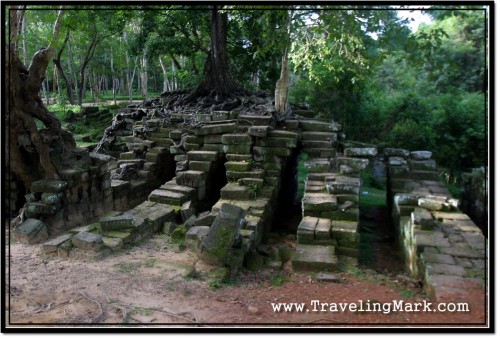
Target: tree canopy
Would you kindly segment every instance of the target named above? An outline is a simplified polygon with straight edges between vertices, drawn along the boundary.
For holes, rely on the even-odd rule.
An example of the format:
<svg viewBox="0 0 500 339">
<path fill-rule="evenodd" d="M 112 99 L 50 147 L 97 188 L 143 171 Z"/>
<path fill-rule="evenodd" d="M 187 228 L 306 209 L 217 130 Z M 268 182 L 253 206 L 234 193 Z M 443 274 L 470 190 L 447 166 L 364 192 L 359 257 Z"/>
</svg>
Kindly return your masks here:
<svg viewBox="0 0 500 339">
<path fill-rule="evenodd" d="M 216 6 L 207 4 L 191 5 L 73 5 L 69 3 L 63 6 L 59 37 L 54 40 L 54 27 L 60 8 L 27 4 L 15 7 L 23 15 L 16 30 L 16 52 L 21 63 L 28 67 L 32 56 L 41 49 L 53 44 L 55 50 L 40 82 L 41 97 L 46 104 L 82 103 L 86 101 L 98 102 L 107 98 L 131 100 L 135 98 L 148 99 L 170 91 L 190 91 L 190 99 L 198 96 L 229 97 L 252 91 L 260 91 L 276 97 L 276 110 L 287 114 L 289 103 L 308 107 L 324 119 L 335 119 L 343 124 L 348 138 L 384 146 L 432 150 L 439 162 L 453 172 L 486 164 L 488 42 L 487 9 L 479 6 L 456 6 L 452 9 L 435 6 L 424 11 L 432 17 L 432 23 L 412 32 L 405 21 L 398 16 L 398 10 L 408 10 L 385 5 L 233 5 Z"/>
</svg>

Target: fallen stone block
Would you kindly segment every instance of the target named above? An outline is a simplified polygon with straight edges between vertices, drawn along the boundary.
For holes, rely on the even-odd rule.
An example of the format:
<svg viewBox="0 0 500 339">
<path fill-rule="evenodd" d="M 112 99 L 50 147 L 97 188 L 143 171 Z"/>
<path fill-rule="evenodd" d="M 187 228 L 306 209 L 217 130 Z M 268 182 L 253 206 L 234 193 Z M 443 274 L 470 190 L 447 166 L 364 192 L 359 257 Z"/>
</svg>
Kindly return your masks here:
<svg viewBox="0 0 500 339">
<path fill-rule="evenodd" d="M 264 138 L 267 136 L 270 129 L 268 126 L 253 126 L 248 128 L 248 133 L 251 136 L 262 138 Z"/>
<path fill-rule="evenodd" d="M 308 193 L 304 195 L 302 201 L 302 205 L 303 211 L 331 211 L 336 210 L 338 205 L 336 197 L 330 194 L 324 193 Z"/>
<path fill-rule="evenodd" d="M 42 221 L 35 219 L 27 219 L 22 223 L 13 231 L 14 237 L 19 242 L 27 244 L 33 244 L 38 243 L 44 241 L 48 239 L 48 231 L 46 225 Z"/>
<path fill-rule="evenodd" d="M 334 132 L 338 131 L 340 126 L 335 125 L 337 124 L 323 122 L 316 120 L 299 120 L 299 126 L 302 130 L 307 131 L 328 132 Z"/>
<path fill-rule="evenodd" d="M 206 161 L 189 161 L 189 170 L 200 171 L 204 172 L 208 172 L 210 171 L 212 166 L 212 162 Z"/>
<path fill-rule="evenodd" d="M 233 154 L 249 154 L 251 153 L 252 145 L 250 144 L 234 144 L 232 145 L 223 145 L 223 147 L 224 153 Z"/>
<path fill-rule="evenodd" d="M 331 246 L 313 245 L 298 244 L 292 260 L 292 266 L 295 271 L 336 271 L 338 267 L 338 260 L 335 254 L 335 247 Z"/>
<path fill-rule="evenodd" d="M 305 131 L 300 134 L 303 141 L 331 141 L 333 142 L 337 140 L 337 134 L 332 132 L 307 132 Z"/>
<path fill-rule="evenodd" d="M 103 249 L 104 244 L 103 239 L 101 235 L 92 233 L 85 232 L 81 232 L 76 234 L 72 239 L 73 246 L 84 251 L 91 252 L 98 252 Z"/>
<path fill-rule="evenodd" d="M 219 213 L 211 226 L 208 234 L 203 240 L 200 248 L 201 252 L 200 255 L 201 259 L 209 263 L 220 265 L 224 264 L 229 256 L 231 247 L 235 244 L 240 236 L 240 231 L 243 227 L 245 220 L 245 211 L 241 208 L 237 206 L 228 204 L 222 204 Z"/>
<path fill-rule="evenodd" d="M 462 267 L 458 265 L 447 264 L 433 263 L 429 263 L 425 265 L 425 273 L 428 277 L 428 275 L 439 274 L 447 275 L 466 276 L 466 272 L 463 267 Z"/>
<path fill-rule="evenodd" d="M 123 247 L 124 241 L 123 243 L 123 239 L 119 238 L 113 238 L 105 237 L 104 236 L 103 241 L 104 246 L 112 250 L 112 251 L 116 251 Z"/>
<path fill-rule="evenodd" d="M 400 166 L 407 165 L 407 161 L 402 157 L 398 157 L 392 156 L 388 158 L 388 165 L 391 166 Z"/>
<path fill-rule="evenodd" d="M 411 215 L 412 221 L 416 226 L 415 228 L 417 229 L 428 230 L 434 230 L 435 226 L 439 226 L 438 225 L 437 221 L 433 218 L 432 214 L 427 210 L 422 208 L 415 208 Z"/>
<path fill-rule="evenodd" d="M 47 242 L 42 245 L 42 251 L 47 254 L 57 254 L 58 247 L 72 238 L 72 234 L 64 234 L 52 240 Z"/>
<path fill-rule="evenodd" d="M 229 161 L 225 163 L 225 167 L 227 171 L 244 172 L 251 170 L 252 166 L 252 163 L 250 162 L 240 161 L 242 162 L 231 161 Z"/>
<path fill-rule="evenodd" d="M 255 199 L 257 193 L 252 190 L 245 186 L 241 186 L 235 183 L 227 183 L 220 191 L 221 199 L 232 200 L 248 200 Z"/>
<path fill-rule="evenodd" d="M 134 222 L 134 216 L 127 214 L 122 214 L 122 215 L 106 217 L 100 219 L 100 224 L 103 231 L 110 231 L 126 229 L 135 227 Z"/>
</svg>

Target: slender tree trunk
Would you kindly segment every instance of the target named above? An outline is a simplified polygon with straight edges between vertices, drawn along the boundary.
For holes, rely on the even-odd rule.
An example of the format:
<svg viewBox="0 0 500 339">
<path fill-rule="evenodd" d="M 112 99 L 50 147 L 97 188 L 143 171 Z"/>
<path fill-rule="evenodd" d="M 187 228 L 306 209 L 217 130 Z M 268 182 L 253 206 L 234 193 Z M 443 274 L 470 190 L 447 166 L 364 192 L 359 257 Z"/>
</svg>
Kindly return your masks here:
<svg viewBox="0 0 500 339">
<path fill-rule="evenodd" d="M 288 12 L 288 18 L 286 26 L 286 41 L 284 50 L 281 62 L 281 70 L 280 77 L 276 83 L 275 94 L 275 108 L 279 118 L 283 119 L 287 113 L 288 107 L 289 81 L 289 74 L 288 57 L 290 41 L 290 28 L 292 17 L 292 12 Z"/>
<path fill-rule="evenodd" d="M 170 84 L 169 79 L 168 81 L 168 76 L 166 68 L 163 62 L 161 57 L 159 57 L 160 65 L 162 69 L 163 77 L 163 88 L 162 92 L 172 91 Z"/>
<path fill-rule="evenodd" d="M 22 43 L 23 59 L 23 64 L 26 65 L 28 56 L 26 55 L 28 54 L 27 47 L 27 20 L 25 15 L 23 16 L 22 25 L 22 29 L 23 39 Z"/>
<path fill-rule="evenodd" d="M 58 74 L 61 76 L 65 83 L 66 89 L 66 95 L 70 104 L 74 106 L 74 103 L 72 91 L 72 86 L 62 67 L 61 62 L 61 56 L 67 44 L 69 37 L 70 34 L 68 30 L 62 45 L 58 53 L 57 53 L 56 57 L 53 58 L 53 61 L 56 67 Z"/>
<path fill-rule="evenodd" d="M 86 67 L 87 67 L 95 52 L 98 41 L 98 36 L 97 29 L 94 25 L 94 33 L 91 41 L 87 49 L 87 51 L 81 66 L 80 71 L 80 85 L 78 97 L 78 104 L 81 105 L 83 100 L 84 94 L 84 88 L 85 88 L 84 84 L 86 80 L 85 77 L 86 72 Z"/>
<path fill-rule="evenodd" d="M 288 99 L 289 85 L 288 87 L 289 79 L 288 54 L 288 46 L 286 46 L 282 57 L 281 68 L 281 75 L 276 84 L 275 95 L 275 108 L 279 116 L 282 117 L 286 114 L 288 106 Z"/>
<path fill-rule="evenodd" d="M 141 76 L 141 80 L 142 94 L 146 100 L 147 98 L 148 100 L 148 65 L 147 61 L 146 48 L 145 50 L 144 48 L 143 53 L 141 60 L 141 70 L 142 68 Z"/>
</svg>

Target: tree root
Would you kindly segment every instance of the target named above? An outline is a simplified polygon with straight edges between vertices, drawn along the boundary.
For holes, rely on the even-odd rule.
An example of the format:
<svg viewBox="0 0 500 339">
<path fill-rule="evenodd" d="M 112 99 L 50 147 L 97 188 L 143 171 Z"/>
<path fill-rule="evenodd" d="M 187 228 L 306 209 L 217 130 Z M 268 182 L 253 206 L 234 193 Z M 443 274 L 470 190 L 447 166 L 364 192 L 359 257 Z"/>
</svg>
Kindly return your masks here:
<svg viewBox="0 0 500 339">
<path fill-rule="evenodd" d="M 98 321 L 101 317 L 103 314 L 103 309 L 101 304 L 97 301 L 88 297 L 83 293 L 82 292 L 78 292 L 81 296 L 90 301 L 98 305 L 99 309 L 99 313 L 97 316 L 90 318 L 90 323 L 98 322 Z"/>
</svg>

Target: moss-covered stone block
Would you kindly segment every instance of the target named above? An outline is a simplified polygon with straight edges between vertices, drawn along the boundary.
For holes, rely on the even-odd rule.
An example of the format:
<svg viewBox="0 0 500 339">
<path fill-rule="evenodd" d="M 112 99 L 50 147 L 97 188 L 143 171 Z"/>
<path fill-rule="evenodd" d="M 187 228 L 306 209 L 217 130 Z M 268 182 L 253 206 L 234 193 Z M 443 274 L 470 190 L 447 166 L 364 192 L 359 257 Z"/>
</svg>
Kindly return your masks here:
<svg viewBox="0 0 500 339">
<path fill-rule="evenodd" d="M 225 167 L 227 171 L 243 172 L 251 170 L 252 166 L 252 163 L 250 162 L 243 161 L 239 162 L 233 161 L 229 161 L 225 163 Z"/>
</svg>

